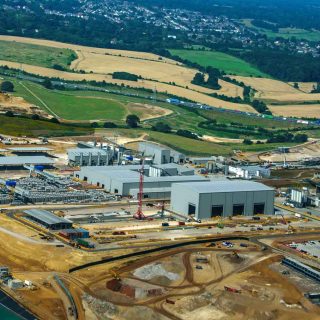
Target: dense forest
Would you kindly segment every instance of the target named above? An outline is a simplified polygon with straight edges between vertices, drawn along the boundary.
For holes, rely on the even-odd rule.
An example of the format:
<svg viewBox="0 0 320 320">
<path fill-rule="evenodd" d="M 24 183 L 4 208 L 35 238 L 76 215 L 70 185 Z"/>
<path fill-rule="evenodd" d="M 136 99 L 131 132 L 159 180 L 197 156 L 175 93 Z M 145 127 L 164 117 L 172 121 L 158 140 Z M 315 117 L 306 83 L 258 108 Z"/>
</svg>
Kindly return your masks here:
<svg viewBox="0 0 320 320">
<path fill-rule="evenodd" d="M 320 82 L 320 58 L 314 58 L 309 55 L 293 54 L 289 54 L 286 52 L 280 50 L 262 49 L 257 48 L 257 49 L 250 51 L 238 52 L 237 55 L 245 60 L 258 67 L 262 71 L 284 81 L 308 82 L 309 81 Z"/>
</svg>

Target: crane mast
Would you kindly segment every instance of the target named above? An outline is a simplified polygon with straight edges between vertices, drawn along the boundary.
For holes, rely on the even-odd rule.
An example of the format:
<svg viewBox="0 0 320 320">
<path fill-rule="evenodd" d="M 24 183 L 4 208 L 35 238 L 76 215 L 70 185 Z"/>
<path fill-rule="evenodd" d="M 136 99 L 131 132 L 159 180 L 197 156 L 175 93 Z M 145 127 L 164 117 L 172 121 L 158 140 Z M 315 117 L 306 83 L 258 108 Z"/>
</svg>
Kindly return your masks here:
<svg viewBox="0 0 320 320">
<path fill-rule="evenodd" d="M 134 216 L 135 219 L 142 220 L 146 219 L 146 218 L 142 211 L 142 207 L 143 203 L 142 204 L 143 196 L 144 178 L 144 160 L 143 158 L 142 165 L 140 171 L 139 187 L 138 200 L 138 207 L 137 211 Z"/>
</svg>

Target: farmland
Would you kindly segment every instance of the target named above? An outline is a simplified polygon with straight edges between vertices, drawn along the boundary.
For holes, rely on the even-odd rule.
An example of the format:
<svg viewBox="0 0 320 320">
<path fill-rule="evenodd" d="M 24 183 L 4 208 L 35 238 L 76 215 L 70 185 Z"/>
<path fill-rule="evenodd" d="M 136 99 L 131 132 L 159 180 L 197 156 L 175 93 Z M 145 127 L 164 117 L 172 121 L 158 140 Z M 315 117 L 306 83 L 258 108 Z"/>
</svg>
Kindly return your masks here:
<svg viewBox="0 0 320 320">
<path fill-rule="evenodd" d="M 51 68 L 58 65 L 65 69 L 68 69 L 72 61 L 77 58 L 76 54 L 73 50 L 61 48 L 57 48 L 24 43 L 14 42 L 0 41 L 0 60 L 5 60 L 13 62 L 23 63 L 38 66 Z"/>
<path fill-rule="evenodd" d="M 260 71 L 256 68 L 252 66 L 248 63 L 242 60 L 231 55 L 216 51 L 194 50 L 170 50 L 171 54 L 198 64 L 204 67 L 210 66 L 222 70 L 228 74 L 234 74 L 244 76 L 267 77 L 267 75 Z"/>
<path fill-rule="evenodd" d="M 27 63 L 19 64 L 21 63 L 5 60 L 0 60 L 0 65 L 18 69 L 22 68 L 26 72 L 52 78 L 53 77 L 73 81 L 92 80 L 128 86 L 135 88 L 146 88 L 151 90 L 155 90 L 198 102 L 224 108 L 255 112 L 250 105 L 229 102 L 207 95 L 213 93 L 221 94 L 232 97 L 243 96 L 243 89 L 237 85 L 220 80 L 221 90 L 214 90 L 191 84 L 191 81 L 197 70 L 188 68 L 175 61 L 147 53 L 85 47 L 49 41 L 25 38 L 0 36 L 0 40 L 7 41 L 11 45 L 12 41 L 47 46 L 51 46 L 54 48 L 75 50 L 79 58 L 72 63 L 70 67 L 79 72 L 68 72 Z M 112 79 L 112 72 L 120 72 L 124 71 L 136 74 L 141 75 L 143 79 L 136 81 L 129 81 Z"/>
<path fill-rule="evenodd" d="M 278 80 L 262 78 L 252 78 L 248 77 L 234 76 L 233 78 L 239 81 L 243 81 L 246 85 L 250 86 L 256 90 L 255 97 L 269 102 L 275 102 L 281 104 L 281 103 L 290 102 L 318 101 L 320 100 L 320 94 L 314 94 L 306 93 L 295 88 L 289 84 Z"/>
<path fill-rule="evenodd" d="M 320 116 L 320 104 L 306 104 L 304 105 L 300 104 L 294 105 L 296 104 L 291 104 L 289 105 L 269 105 L 268 107 L 273 114 L 276 115 L 299 117 L 312 118 L 319 118 Z"/>
</svg>

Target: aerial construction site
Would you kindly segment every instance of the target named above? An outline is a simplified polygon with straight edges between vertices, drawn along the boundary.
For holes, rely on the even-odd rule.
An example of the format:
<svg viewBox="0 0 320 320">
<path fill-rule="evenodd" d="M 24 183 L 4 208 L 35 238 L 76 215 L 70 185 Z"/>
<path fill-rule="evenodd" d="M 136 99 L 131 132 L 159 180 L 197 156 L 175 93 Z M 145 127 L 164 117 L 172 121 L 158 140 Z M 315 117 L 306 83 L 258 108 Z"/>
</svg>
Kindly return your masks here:
<svg viewBox="0 0 320 320">
<path fill-rule="evenodd" d="M 101 136 L 94 140 L 81 138 L 33 139 L 1 137 L 0 180 L 0 243 L 0 275 L 3 298 L 21 319 L 117 319 L 176 320 L 207 319 L 319 319 L 320 289 L 320 225 L 318 160 L 315 154 L 306 160 L 295 157 L 296 149 L 275 150 L 267 154 L 248 155 L 236 153 L 231 157 L 189 157 L 172 149 L 151 142 L 129 141 L 123 144 Z M 300 148 L 318 148 L 317 144 L 306 144 Z"/>
</svg>

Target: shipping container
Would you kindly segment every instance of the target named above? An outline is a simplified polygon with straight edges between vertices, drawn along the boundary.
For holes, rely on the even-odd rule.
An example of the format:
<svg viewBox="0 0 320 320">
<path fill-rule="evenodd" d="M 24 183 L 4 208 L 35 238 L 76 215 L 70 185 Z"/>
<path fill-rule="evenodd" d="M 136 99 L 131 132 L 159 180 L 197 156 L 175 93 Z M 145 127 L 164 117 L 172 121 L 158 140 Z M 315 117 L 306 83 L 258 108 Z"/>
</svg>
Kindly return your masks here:
<svg viewBox="0 0 320 320">
<path fill-rule="evenodd" d="M 15 187 L 16 185 L 16 181 L 12 180 L 7 180 L 6 182 L 6 186 L 11 187 Z"/>
<path fill-rule="evenodd" d="M 94 248 L 95 246 L 94 244 L 86 240 L 82 239 L 78 239 L 76 240 L 77 244 L 80 244 L 78 245 L 82 246 L 86 248 Z"/>
</svg>

